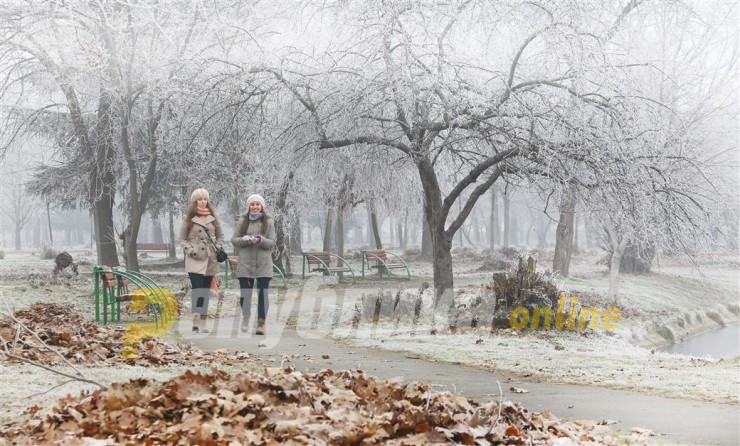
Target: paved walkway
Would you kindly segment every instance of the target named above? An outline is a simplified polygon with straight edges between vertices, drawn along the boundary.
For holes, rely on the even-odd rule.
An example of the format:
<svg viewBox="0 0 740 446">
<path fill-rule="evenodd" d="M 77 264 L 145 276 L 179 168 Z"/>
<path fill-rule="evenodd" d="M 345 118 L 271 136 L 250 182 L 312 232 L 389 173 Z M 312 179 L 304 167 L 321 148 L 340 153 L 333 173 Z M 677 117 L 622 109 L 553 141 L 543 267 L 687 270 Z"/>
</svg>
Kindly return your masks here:
<svg viewBox="0 0 740 446">
<path fill-rule="evenodd" d="M 646 428 L 665 435 L 651 438 L 656 443 L 668 442 L 735 445 L 740 444 L 740 414 L 738 406 L 668 398 L 627 391 L 612 390 L 598 387 L 517 381 L 510 381 L 505 377 L 489 371 L 461 365 L 426 361 L 405 354 L 348 346 L 304 332 L 286 328 L 270 330 L 268 324 L 268 335 L 258 337 L 250 333 L 237 332 L 239 321 L 232 318 L 222 318 L 211 334 L 191 334 L 189 321 L 178 322 L 172 330 L 204 350 L 228 349 L 270 355 L 278 366 L 284 355 L 298 355 L 283 363 L 303 371 L 314 372 L 326 368 L 338 370 L 360 368 L 369 374 L 382 378 L 402 377 L 406 381 L 417 381 L 429 383 L 439 390 L 448 390 L 479 401 L 498 398 L 500 381 L 504 399 L 520 402 L 531 411 L 551 410 L 556 416 L 573 419 L 616 420 L 621 422 L 611 427 L 627 431 L 634 427 Z M 508 390 L 512 385 L 530 390 L 529 394 L 513 394 Z M 209 321 L 210 327 L 214 327 L 214 321 Z"/>
</svg>

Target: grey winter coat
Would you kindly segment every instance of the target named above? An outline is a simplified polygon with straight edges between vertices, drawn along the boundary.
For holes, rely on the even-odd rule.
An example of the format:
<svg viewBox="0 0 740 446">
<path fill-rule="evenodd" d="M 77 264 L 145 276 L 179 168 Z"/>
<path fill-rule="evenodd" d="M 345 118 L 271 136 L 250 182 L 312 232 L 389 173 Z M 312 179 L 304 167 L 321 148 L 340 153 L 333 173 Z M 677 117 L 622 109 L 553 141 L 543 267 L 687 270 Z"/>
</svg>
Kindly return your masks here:
<svg viewBox="0 0 740 446">
<path fill-rule="evenodd" d="M 185 256 L 185 268 L 188 273 L 196 273 L 208 276 L 214 276 L 218 274 L 219 270 L 219 265 L 213 244 L 208 240 L 209 235 L 218 247 L 223 247 L 223 231 L 220 225 L 216 228 L 213 223 L 215 219 L 211 214 L 205 218 L 205 223 L 201 222 L 198 216 L 191 218 L 193 225 L 188 233 L 185 217 L 183 220 L 180 229 L 179 244 L 183 249 Z M 203 227 L 207 228 L 207 233 Z"/>
<path fill-rule="evenodd" d="M 269 217 L 267 221 L 267 229 L 266 234 L 261 234 L 262 220 L 264 216 L 259 219 L 250 222 L 248 229 L 246 234 L 241 234 L 240 230 L 245 218 L 249 218 L 248 212 L 241 215 L 235 227 L 234 233 L 231 241 L 238 254 L 237 278 L 245 278 L 272 277 L 273 273 L 272 250 L 275 244 L 275 230 L 273 218 Z M 263 238 L 259 245 L 248 245 L 243 241 L 242 236 L 247 235 L 255 236 L 259 234 Z"/>
</svg>

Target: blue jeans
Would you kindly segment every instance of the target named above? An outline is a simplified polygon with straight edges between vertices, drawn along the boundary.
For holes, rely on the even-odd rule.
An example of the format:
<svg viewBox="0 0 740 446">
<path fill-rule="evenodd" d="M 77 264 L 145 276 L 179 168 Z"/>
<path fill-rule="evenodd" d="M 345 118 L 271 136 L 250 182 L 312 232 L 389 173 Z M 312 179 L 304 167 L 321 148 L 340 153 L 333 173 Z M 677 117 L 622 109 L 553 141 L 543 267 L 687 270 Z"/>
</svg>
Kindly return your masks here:
<svg viewBox="0 0 740 446">
<path fill-rule="evenodd" d="M 252 292 L 255 280 L 254 278 L 240 278 L 239 279 L 241 297 L 240 298 L 240 304 L 242 311 L 243 318 L 248 319 L 251 314 L 251 304 Z M 271 278 L 267 277 L 260 277 L 256 279 L 258 291 L 258 319 L 266 319 L 266 315 L 268 311 L 269 303 L 268 291 Z"/>
</svg>

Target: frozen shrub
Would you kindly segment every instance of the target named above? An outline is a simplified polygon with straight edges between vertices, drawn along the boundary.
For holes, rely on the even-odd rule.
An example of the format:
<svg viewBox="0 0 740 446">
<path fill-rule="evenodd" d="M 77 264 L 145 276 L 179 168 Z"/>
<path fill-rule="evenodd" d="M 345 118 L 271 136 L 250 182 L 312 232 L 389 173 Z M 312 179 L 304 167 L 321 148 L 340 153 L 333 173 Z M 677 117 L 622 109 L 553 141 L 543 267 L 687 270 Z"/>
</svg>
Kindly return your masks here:
<svg viewBox="0 0 740 446">
<path fill-rule="evenodd" d="M 404 254 L 407 256 L 416 256 L 421 255 L 421 249 L 417 247 L 411 247 L 407 249 L 406 250 Z"/>
<path fill-rule="evenodd" d="M 502 258 L 495 257 L 485 260 L 484 263 L 477 269 L 480 271 L 493 271 L 508 270 L 511 268 L 511 264 L 507 261 Z"/>
<path fill-rule="evenodd" d="M 662 325 L 658 330 L 658 334 L 671 344 L 675 344 L 676 340 L 676 336 L 675 333 L 672 328 L 666 325 Z"/>
<path fill-rule="evenodd" d="M 43 245 L 41 248 L 39 255 L 41 259 L 46 260 L 52 259 L 56 258 L 57 254 L 56 249 L 55 251 L 53 247 L 47 245 Z"/>
<path fill-rule="evenodd" d="M 1 260 L 5 258 L 5 254 L 4 251 L 0 250 L 0 260 Z"/>
<path fill-rule="evenodd" d="M 725 322 L 723 317 L 716 311 L 707 311 L 707 316 L 718 324 L 723 327 L 726 326 L 726 322 Z"/>
<path fill-rule="evenodd" d="M 511 247 L 503 247 L 498 250 L 499 253 L 503 258 L 508 259 L 514 259 L 518 258 L 519 254 L 518 252 L 515 248 Z"/>
</svg>

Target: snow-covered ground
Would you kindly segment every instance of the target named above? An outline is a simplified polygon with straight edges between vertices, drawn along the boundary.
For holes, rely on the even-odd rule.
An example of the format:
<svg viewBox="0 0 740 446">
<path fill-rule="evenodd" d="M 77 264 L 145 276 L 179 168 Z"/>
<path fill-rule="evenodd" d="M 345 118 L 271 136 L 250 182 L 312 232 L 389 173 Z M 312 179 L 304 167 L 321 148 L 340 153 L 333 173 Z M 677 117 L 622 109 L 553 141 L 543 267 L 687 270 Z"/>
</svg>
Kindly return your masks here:
<svg viewBox="0 0 740 446">
<path fill-rule="evenodd" d="M 740 270 L 729 262 L 704 262 L 700 271 L 685 262 L 663 262 L 653 275 L 622 275 L 617 306 L 623 311 L 617 329 L 610 332 L 603 330 L 576 332 L 551 330 L 546 332 L 461 328 L 455 333 L 448 332 L 444 315 L 432 317 L 430 307 L 431 291 L 425 293 L 425 306 L 415 327 L 410 318 L 393 322 L 383 318 L 376 324 L 364 317 L 355 325 L 355 302 L 363 294 L 370 294 L 387 282 L 374 279 L 334 287 L 306 288 L 300 298 L 295 291 L 301 287 L 299 258 L 293 257 L 293 265 L 299 276 L 291 280 L 287 292 L 273 291 L 272 302 L 320 298 L 318 307 L 301 305 L 297 330 L 340 339 L 349 344 L 401 351 L 430 358 L 490 368 L 522 379 L 584 384 L 643 391 L 669 396 L 738 403 L 740 384 L 740 357 L 719 360 L 676 355 L 634 345 L 652 340 L 650 333 L 663 326 L 672 326 L 678 334 L 677 319 L 696 321 L 701 317 L 706 321 L 708 311 L 720 314 L 730 323 L 736 319 Z M 41 301 L 68 302 L 92 319 L 93 299 L 91 271 L 92 252 L 72 252 L 76 260 L 87 260 L 88 264 L 80 266 L 81 276 L 70 281 L 69 285 L 48 281 L 53 261 L 39 259 L 28 252 L 16 253 L 6 251 L 6 259 L 0 261 L 0 289 L 16 309 Z M 572 276 L 559 282 L 561 288 L 582 298 L 582 303 L 603 309 L 614 302 L 605 297 L 608 284 L 605 266 L 596 263 L 594 253 L 584 253 L 574 258 Z M 477 270 L 482 262 L 473 256 L 454 256 L 456 285 L 462 287 L 458 302 L 470 301 L 490 278 L 491 272 Z M 407 288 L 407 293 L 417 292 L 419 283 L 431 277 L 431 264 L 413 259 L 410 263 L 414 281 L 392 281 L 391 287 Z M 188 283 L 185 273 L 176 269 L 150 273 L 159 284 L 176 292 Z M 229 315 L 238 297 L 238 289 L 232 285 L 223 295 L 224 315 Z M 334 306 L 331 297 L 338 288 L 350 291 L 340 310 Z M 189 315 L 189 301 L 183 300 L 183 318 Z M 540 259 L 540 270 L 550 262 L 544 255 Z M 163 261 L 155 257 L 144 262 L 143 266 Z"/>
<path fill-rule="evenodd" d="M 431 359 L 485 367 L 526 380 L 584 384 L 642 391 L 674 397 L 738 403 L 740 387 L 740 356 L 717 360 L 665 353 L 656 348 L 643 348 L 635 344 L 649 344 L 655 330 L 673 326 L 678 333 L 677 321 L 712 321 L 706 315 L 713 312 L 729 323 L 736 323 L 740 273 L 736 266 L 725 264 L 705 265 L 700 271 L 690 265 L 674 264 L 660 267 L 660 272 L 646 275 L 623 275 L 617 306 L 623 311 L 616 330 L 550 331 L 521 331 L 460 328 L 453 334 L 447 329 L 445 315 L 432 316 L 429 295 L 425 295 L 422 315 L 415 326 L 411 318 L 398 318 L 392 321 L 382 318 L 376 323 L 366 317 L 358 319 L 354 306 L 345 304 L 341 308 L 325 307 L 319 317 L 311 313 L 302 314 L 298 324 L 298 330 L 312 329 L 352 345 L 406 352 Z M 603 310 L 615 303 L 606 296 L 608 280 L 603 266 L 560 280 L 560 288 Z M 476 294 L 476 287 L 468 287 L 458 296 L 459 302 L 470 301 Z"/>
</svg>

